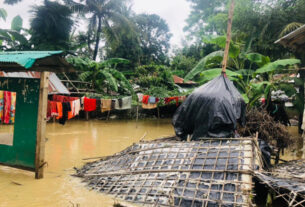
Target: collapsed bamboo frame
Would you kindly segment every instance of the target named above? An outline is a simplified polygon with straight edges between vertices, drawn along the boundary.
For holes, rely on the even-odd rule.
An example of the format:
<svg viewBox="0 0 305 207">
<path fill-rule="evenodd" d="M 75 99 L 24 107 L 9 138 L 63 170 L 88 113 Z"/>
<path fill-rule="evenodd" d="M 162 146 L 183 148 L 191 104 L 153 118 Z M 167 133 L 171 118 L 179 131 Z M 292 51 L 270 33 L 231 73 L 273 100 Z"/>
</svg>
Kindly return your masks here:
<svg viewBox="0 0 305 207">
<path fill-rule="evenodd" d="M 92 189 L 108 194 L 125 201 L 146 205 L 163 206 L 199 206 L 203 207 L 210 206 L 220 206 L 224 205 L 233 206 L 250 206 L 251 202 L 250 198 L 252 193 L 253 184 L 252 177 L 253 170 L 258 168 L 260 162 L 256 159 L 258 151 L 255 138 L 239 138 L 237 139 L 213 139 L 189 142 L 165 141 L 142 142 L 138 144 L 135 144 L 123 151 L 112 156 L 103 158 L 99 161 L 87 164 L 76 174 L 84 179 Z"/>
</svg>

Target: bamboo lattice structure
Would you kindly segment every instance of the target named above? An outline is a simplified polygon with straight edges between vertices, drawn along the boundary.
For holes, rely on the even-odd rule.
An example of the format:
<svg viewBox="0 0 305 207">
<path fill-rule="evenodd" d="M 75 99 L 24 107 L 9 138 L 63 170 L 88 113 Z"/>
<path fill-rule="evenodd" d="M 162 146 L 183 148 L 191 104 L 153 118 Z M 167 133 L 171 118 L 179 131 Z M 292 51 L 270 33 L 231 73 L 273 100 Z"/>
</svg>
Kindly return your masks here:
<svg viewBox="0 0 305 207">
<path fill-rule="evenodd" d="M 93 189 L 103 193 L 112 195 L 117 198 L 129 202 L 141 204 L 145 206 L 177 206 L 181 207 L 234 206 L 251 206 L 252 182 L 252 172 L 260 166 L 256 158 L 258 152 L 256 138 L 241 138 L 239 139 L 206 139 L 199 141 L 186 142 L 170 141 L 164 141 L 143 142 L 135 144 L 123 151 L 112 156 L 107 157 L 95 162 L 86 164 L 82 169 L 78 170 L 77 176 L 82 177 L 87 184 Z"/>
</svg>

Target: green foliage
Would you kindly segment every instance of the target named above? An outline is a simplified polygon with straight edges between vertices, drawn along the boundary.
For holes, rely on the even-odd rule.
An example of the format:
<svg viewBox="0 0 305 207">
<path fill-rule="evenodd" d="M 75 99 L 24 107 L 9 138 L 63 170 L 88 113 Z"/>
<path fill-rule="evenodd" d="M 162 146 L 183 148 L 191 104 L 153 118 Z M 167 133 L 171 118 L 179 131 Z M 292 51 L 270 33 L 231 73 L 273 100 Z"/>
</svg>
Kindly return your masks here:
<svg viewBox="0 0 305 207">
<path fill-rule="evenodd" d="M 201 72 L 200 76 L 200 84 L 203 84 L 211 80 L 212 80 L 220 75 L 221 75 L 222 69 L 220 69 L 214 68 L 216 69 L 211 69 Z M 237 80 L 242 78 L 242 75 L 238 73 L 228 70 L 226 70 L 226 74 L 229 79 L 233 81 L 237 81 Z"/>
<path fill-rule="evenodd" d="M 175 86 L 172 75 L 170 69 L 163 65 L 159 65 L 151 64 L 150 65 L 146 65 L 140 66 L 136 68 L 135 77 L 136 75 L 135 82 L 133 82 L 139 85 L 140 85 L 143 90 L 145 90 L 154 87 L 162 87 L 166 90 L 172 90 L 176 87 Z"/>
<path fill-rule="evenodd" d="M 3 19 L 5 22 L 7 15 L 7 13 L 5 9 L 1 8 L 0 9 L 0 19 Z"/>
<path fill-rule="evenodd" d="M 33 12 L 34 16 L 31 22 L 31 35 L 32 33 L 31 41 L 34 45 L 34 49 L 45 50 L 69 50 L 69 43 L 70 33 L 72 29 L 73 22 L 71 18 L 72 13 L 69 8 L 56 2 L 52 2 L 47 0 L 45 0 L 43 5 L 34 7 Z"/>
<path fill-rule="evenodd" d="M 203 71 L 208 69 L 208 65 L 216 62 L 220 62 L 223 58 L 224 52 L 222 51 L 216 51 L 206 56 L 201 60 L 199 62 L 185 77 L 185 81 L 187 81 L 192 79 L 198 74 Z"/>
<path fill-rule="evenodd" d="M 255 74 L 269 73 L 273 73 L 277 70 L 283 69 L 285 67 L 291 65 L 299 64 L 300 62 L 300 60 L 296 59 L 285 59 L 281 60 L 278 60 L 267 64 L 257 70 L 256 70 Z"/>
<path fill-rule="evenodd" d="M 111 59 L 104 61 L 100 62 L 96 62 L 86 58 L 70 57 L 66 60 L 75 67 L 80 72 L 79 79 L 85 81 L 91 82 L 94 86 L 99 92 L 108 94 L 112 91 L 120 93 L 121 95 L 126 94 L 133 94 L 133 89 L 130 83 L 122 73 L 115 69 L 117 64 L 128 63 L 128 61 L 123 59 Z"/>
<path fill-rule="evenodd" d="M 11 29 L 16 31 L 20 32 L 20 31 L 22 28 L 23 22 L 22 18 L 18 15 L 14 17 L 11 23 Z"/>
</svg>

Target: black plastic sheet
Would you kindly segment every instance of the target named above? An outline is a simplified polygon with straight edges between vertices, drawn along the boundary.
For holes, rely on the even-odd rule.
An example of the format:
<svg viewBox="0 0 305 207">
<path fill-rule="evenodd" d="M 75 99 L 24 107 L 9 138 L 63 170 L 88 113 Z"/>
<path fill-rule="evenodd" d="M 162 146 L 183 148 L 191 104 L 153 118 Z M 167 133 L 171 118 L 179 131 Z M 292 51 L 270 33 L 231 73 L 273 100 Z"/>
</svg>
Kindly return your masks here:
<svg viewBox="0 0 305 207">
<path fill-rule="evenodd" d="M 234 137 L 234 136 L 238 121 L 242 126 L 245 122 L 246 105 L 241 95 L 230 80 L 224 75 L 220 75 L 220 76 L 198 88 L 192 93 L 178 109 L 173 118 L 173 124 L 177 136 L 186 139 L 188 135 L 192 135 L 192 140 L 197 140 L 198 138 L 207 137 L 212 138 L 217 137 L 219 138 Z"/>
</svg>

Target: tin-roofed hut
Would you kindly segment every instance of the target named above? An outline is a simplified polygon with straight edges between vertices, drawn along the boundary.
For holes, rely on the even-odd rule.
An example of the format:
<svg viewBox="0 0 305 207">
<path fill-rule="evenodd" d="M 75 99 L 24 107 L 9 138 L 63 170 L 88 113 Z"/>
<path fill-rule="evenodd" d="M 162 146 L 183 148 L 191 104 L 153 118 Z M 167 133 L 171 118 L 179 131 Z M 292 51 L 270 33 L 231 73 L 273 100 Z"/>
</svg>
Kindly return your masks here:
<svg viewBox="0 0 305 207">
<path fill-rule="evenodd" d="M 15 92 L 16 94 L 16 112 L 14 128 L 13 141 L 11 146 L 0 144 L 0 163 L 4 165 L 10 166 L 27 170 L 34 171 L 36 180 L 37 179 L 43 178 L 43 170 L 45 163 L 44 157 L 45 145 L 46 112 L 47 110 L 47 99 L 49 88 L 49 72 L 72 72 L 73 68 L 64 60 L 62 51 L 24 51 L 20 52 L 0 52 L 0 71 L 7 72 L 24 72 L 35 71 L 40 72 L 40 77 L 34 78 L 8 77 L 0 77 L 0 90 Z"/>
</svg>

